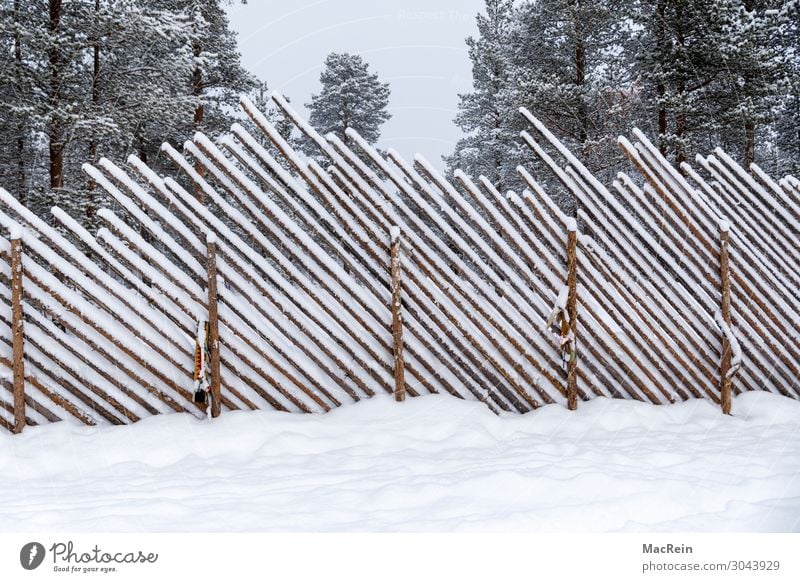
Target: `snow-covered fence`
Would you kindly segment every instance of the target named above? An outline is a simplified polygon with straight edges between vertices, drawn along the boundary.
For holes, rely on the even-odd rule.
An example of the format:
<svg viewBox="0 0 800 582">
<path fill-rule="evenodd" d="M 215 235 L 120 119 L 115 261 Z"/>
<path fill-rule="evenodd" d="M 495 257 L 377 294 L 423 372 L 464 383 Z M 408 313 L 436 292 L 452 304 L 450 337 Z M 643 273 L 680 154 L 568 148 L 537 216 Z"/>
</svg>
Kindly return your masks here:
<svg viewBox="0 0 800 582">
<path fill-rule="evenodd" d="M 524 133 L 523 138 L 579 202 L 579 218 L 585 233 L 581 265 L 585 280 L 581 305 L 588 305 L 602 297 L 592 289 L 591 270 L 585 267 L 599 259 L 603 264 L 605 282 L 620 295 L 608 302 L 638 340 L 633 356 L 660 378 L 658 382 L 669 390 L 669 397 L 706 396 L 718 402 L 721 388 L 731 376 L 729 370 L 738 371 L 733 391 L 764 389 L 794 397 L 798 396 L 798 267 L 797 225 L 800 218 L 792 176 L 783 180 L 781 188 L 754 164 L 751 175 L 719 149 L 713 156 L 696 160 L 708 174 L 704 177 L 688 164 L 683 164 L 680 172 L 667 162 L 640 131 L 634 130 L 634 144 L 621 136 L 619 142 L 644 184 L 623 173 L 613 183 L 613 192 L 600 184 L 572 154 L 531 114 L 524 111 L 540 139 Z M 726 305 L 720 274 L 730 256 L 730 305 Z M 547 144 L 562 161 L 557 163 L 545 150 Z"/>
<path fill-rule="evenodd" d="M 499 192 L 489 180 L 456 172 L 451 182 L 419 154 L 411 163 L 392 150 L 383 155 L 350 129 L 345 139 L 317 134 L 277 93 L 273 102 L 318 151 L 303 157 L 247 99 L 241 103 L 257 132 L 235 123 L 230 134 L 214 142 L 199 133 L 179 151 L 166 143 L 163 149 L 178 173 L 162 177 L 134 156 L 124 168 L 104 159 L 83 169 L 116 206 L 97 213 L 105 225 L 93 234 L 56 207 L 54 229 L 0 189 L 0 224 L 20 238 L 24 255 L 21 301 L 14 300 L 11 242 L 0 238 L 0 290 L 8 307 L 0 310 L 0 424 L 13 431 L 22 405 L 13 383 L 24 384 L 26 423 L 38 425 L 70 416 L 86 423 L 130 423 L 148 415 L 173 411 L 204 415 L 206 406 L 193 402 L 195 336 L 199 322 L 209 321 L 212 403 L 221 410 L 272 408 L 289 412 L 321 412 L 383 392 L 414 396 L 436 392 L 483 401 L 491 410 L 523 413 L 548 402 L 576 407 L 577 400 L 609 395 L 664 404 L 698 396 L 718 403 L 729 382 L 734 391 L 764 389 L 797 397 L 800 260 L 798 181 L 789 176 L 777 184 L 755 166 L 749 175 L 722 152 L 697 160 L 702 169 L 672 167 L 640 132 L 619 142 L 637 172 L 619 175 L 608 190 L 530 112 L 531 131 L 521 135 L 536 157 L 578 201 L 578 220 L 565 216 L 528 168 L 517 169 L 528 188 L 520 194 Z M 14 365 L 13 304 L 24 313 L 24 371 Z M 726 261 L 730 262 L 730 292 L 725 291 Z"/>
</svg>

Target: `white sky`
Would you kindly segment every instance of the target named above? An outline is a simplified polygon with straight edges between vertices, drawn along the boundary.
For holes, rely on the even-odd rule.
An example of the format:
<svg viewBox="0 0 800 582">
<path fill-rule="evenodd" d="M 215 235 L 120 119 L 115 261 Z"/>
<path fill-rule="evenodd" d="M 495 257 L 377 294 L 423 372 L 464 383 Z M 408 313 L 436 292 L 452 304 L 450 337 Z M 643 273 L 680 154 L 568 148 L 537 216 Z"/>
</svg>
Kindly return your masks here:
<svg viewBox="0 0 800 582">
<path fill-rule="evenodd" d="M 441 166 L 441 156 L 450 153 L 461 132 L 453 123 L 459 94 L 471 90 L 471 67 L 464 38 L 476 33 L 475 16 L 483 7 L 483 0 L 299 0 L 292 2 L 272 0 L 249 0 L 248 4 L 234 4 L 229 9 L 232 28 L 239 33 L 239 46 L 244 66 L 258 77 L 290 98 L 294 106 L 307 115 L 303 104 L 310 100 L 310 94 L 320 91 L 319 76 L 323 61 L 330 51 L 358 53 L 363 56 L 382 80 L 391 84 L 392 93 L 389 108 L 393 116 L 383 127 L 379 146 L 396 148 L 404 157 L 420 152 L 435 164 Z"/>
</svg>

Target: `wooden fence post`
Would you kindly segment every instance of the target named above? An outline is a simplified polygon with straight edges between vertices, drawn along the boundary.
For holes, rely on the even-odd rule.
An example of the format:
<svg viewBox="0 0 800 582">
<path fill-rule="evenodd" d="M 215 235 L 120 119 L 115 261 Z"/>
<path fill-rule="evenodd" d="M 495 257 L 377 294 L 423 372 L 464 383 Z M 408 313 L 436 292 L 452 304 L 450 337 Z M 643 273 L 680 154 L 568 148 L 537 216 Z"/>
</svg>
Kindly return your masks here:
<svg viewBox="0 0 800 582">
<path fill-rule="evenodd" d="M 218 312 L 217 272 L 216 261 L 216 237 L 210 234 L 207 239 L 208 303 L 209 332 L 207 337 L 209 353 L 211 381 L 211 415 L 214 419 L 219 416 L 221 411 L 221 389 L 220 366 L 219 331 Z"/>
<path fill-rule="evenodd" d="M 22 257 L 22 244 L 21 237 L 12 235 L 11 244 L 11 288 L 12 310 L 12 346 L 14 433 L 18 434 L 23 430 L 26 420 L 25 388 L 24 371 L 24 337 L 22 299 L 23 272 Z"/>
<path fill-rule="evenodd" d="M 729 330 L 731 329 L 731 309 L 729 259 L 729 228 L 727 223 L 722 223 L 720 237 L 721 241 L 720 252 L 721 296 L 721 318 Z M 723 414 L 730 414 L 731 408 L 731 386 L 732 382 L 729 373 L 731 366 L 731 345 L 726 333 L 723 333 L 722 356 L 720 368 L 721 403 Z"/>
<path fill-rule="evenodd" d="M 406 395 L 403 348 L 403 327 L 401 311 L 401 293 L 402 287 L 400 273 L 401 232 L 399 227 L 395 226 L 391 229 L 390 236 L 391 240 L 390 247 L 391 296 L 392 327 L 394 352 L 395 386 L 395 399 L 399 402 L 404 400 Z"/>
<path fill-rule="evenodd" d="M 569 289 L 566 308 L 568 319 L 568 325 L 567 334 L 571 336 L 571 341 L 565 345 L 568 350 L 567 371 L 567 402 L 569 410 L 577 410 L 577 224 L 574 218 L 568 222 L 567 253 L 567 262 L 568 266 L 567 285 Z"/>
</svg>

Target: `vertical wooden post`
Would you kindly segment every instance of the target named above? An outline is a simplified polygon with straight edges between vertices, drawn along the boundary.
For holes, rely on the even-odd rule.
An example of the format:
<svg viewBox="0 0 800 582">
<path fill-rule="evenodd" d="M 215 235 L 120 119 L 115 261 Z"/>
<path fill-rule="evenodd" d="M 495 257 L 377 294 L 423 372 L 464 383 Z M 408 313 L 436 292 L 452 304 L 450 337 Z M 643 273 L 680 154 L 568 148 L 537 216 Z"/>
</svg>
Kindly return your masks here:
<svg viewBox="0 0 800 582">
<path fill-rule="evenodd" d="M 720 227 L 720 237 L 721 241 L 720 252 L 721 294 L 721 318 L 730 330 L 731 328 L 731 309 L 729 259 L 729 227 L 727 223 L 722 223 Z M 723 414 L 730 414 L 731 408 L 731 380 L 728 376 L 731 365 L 731 346 L 727 335 L 723 332 L 722 355 L 720 369 L 721 403 Z"/>
<path fill-rule="evenodd" d="M 401 292 L 402 288 L 400 268 L 401 234 L 400 228 L 395 226 L 391 229 L 390 236 L 391 240 L 390 247 L 391 295 L 392 328 L 394 349 L 395 377 L 395 399 L 399 402 L 404 400 L 406 395 L 403 348 L 403 328 L 401 310 Z"/>
<path fill-rule="evenodd" d="M 14 433 L 20 433 L 24 429 L 26 414 L 24 376 L 24 339 L 22 297 L 23 274 L 22 255 L 22 243 L 19 235 L 12 236 L 11 245 L 11 288 L 12 310 L 12 352 Z"/>
<path fill-rule="evenodd" d="M 568 272 L 567 277 L 568 295 L 566 309 L 568 320 L 568 329 L 567 333 L 571 335 L 571 342 L 565 346 L 569 350 L 567 364 L 567 402 L 569 410 L 577 410 L 577 225 L 575 219 L 571 219 L 568 224 L 567 251 L 567 258 Z"/>
<path fill-rule="evenodd" d="M 209 331 L 207 340 L 209 353 L 211 382 L 211 415 L 214 419 L 219 416 L 221 411 L 221 389 L 219 335 L 217 278 L 216 255 L 216 237 L 210 234 L 207 239 L 208 301 L 208 311 Z"/>
</svg>

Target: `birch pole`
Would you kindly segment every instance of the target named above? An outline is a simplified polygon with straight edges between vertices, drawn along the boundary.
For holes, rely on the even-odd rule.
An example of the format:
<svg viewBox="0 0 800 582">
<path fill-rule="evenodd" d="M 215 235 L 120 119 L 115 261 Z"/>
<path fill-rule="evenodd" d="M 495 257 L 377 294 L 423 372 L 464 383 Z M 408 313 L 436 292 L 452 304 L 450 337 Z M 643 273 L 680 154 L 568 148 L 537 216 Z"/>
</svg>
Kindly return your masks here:
<svg viewBox="0 0 800 582">
<path fill-rule="evenodd" d="M 401 233 L 400 228 L 396 226 L 391 229 L 390 234 L 391 241 L 390 246 L 391 297 L 392 328 L 394 352 L 395 400 L 400 402 L 405 400 L 406 392 L 403 347 L 403 327 L 401 311 L 401 293 L 402 289 L 400 267 Z"/>
</svg>

